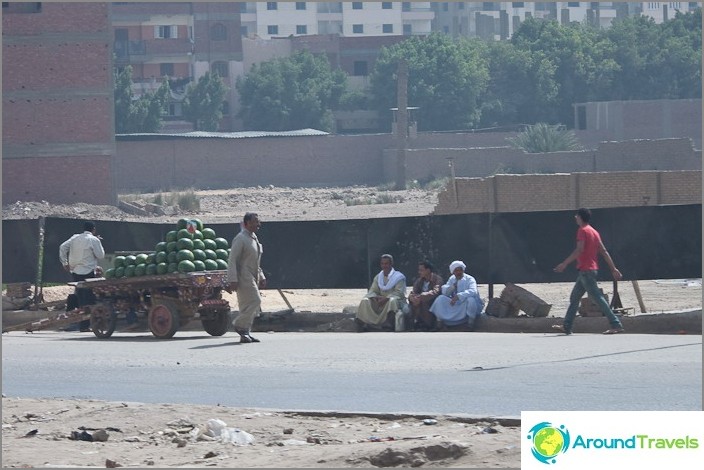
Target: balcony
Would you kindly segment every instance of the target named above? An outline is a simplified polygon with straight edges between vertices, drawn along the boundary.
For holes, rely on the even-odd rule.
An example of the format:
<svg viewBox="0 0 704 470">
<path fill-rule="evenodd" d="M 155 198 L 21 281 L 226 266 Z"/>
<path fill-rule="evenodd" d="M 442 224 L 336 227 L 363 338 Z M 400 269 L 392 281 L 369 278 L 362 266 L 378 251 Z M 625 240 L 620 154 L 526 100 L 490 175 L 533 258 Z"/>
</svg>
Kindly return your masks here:
<svg viewBox="0 0 704 470">
<path fill-rule="evenodd" d="M 142 40 L 135 41 L 125 40 L 123 41 L 115 41 L 113 51 L 115 55 L 118 60 L 125 59 L 129 59 L 130 56 L 135 55 L 146 55 L 146 41 Z"/>
</svg>

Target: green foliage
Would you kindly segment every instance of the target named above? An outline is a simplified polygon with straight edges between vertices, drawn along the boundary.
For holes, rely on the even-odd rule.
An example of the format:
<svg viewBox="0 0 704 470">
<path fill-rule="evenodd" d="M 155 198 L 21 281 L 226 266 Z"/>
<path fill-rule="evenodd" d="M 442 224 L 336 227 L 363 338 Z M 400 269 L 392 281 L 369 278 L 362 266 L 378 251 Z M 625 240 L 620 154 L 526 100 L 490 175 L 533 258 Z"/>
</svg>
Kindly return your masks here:
<svg viewBox="0 0 704 470">
<path fill-rule="evenodd" d="M 198 81 L 195 85 L 192 83 L 188 86 L 183 104 L 183 113 L 185 118 L 193 124 L 196 131 L 217 131 L 223 115 L 223 104 L 227 92 L 227 88 L 223 81 L 216 72 L 212 73 L 206 72 Z"/>
<path fill-rule="evenodd" d="M 254 65 L 247 76 L 238 78 L 236 85 L 240 95 L 241 108 L 239 115 L 243 120 L 246 129 L 280 131 L 307 128 L 313 128 L 326 131 L 332 130 L 333 124 L 332 109 L 336 109 L 346 86 L 346 75 L 340 70 L 333 71 L 325 57 L 314 55 L 307 51 L 301 51 L 287 58 L 276 59 Z"/>
<path fill-rule="evenodd" d="M 114 93 L 115 103 L 115 127 L 116 133 L 157 133 L 161 127 L 162 119 L 170 93 L 168 80 L 163 80 L 159 88 L 154 93 L 145 93 L 136 100 L 132 91 L 132 69 L 130 65 L 116 72 Z"/>
<path fill-rule="evenodd" d="M 564 126 L 556 125 L 551 125 L 544 123 L 539 123 L 532 126 L 529 126 L 515 137 L 506 139 L 511 143 L 513 147 L 522 149 L 529 153 L 541 153 L 563 151 L 574 151 L 582 149 L 579 142 L 573 132 L 564 129 Z"/>
<path fill-rule="evenodd" d="M 446 130 L 470 128 L 478 124 L 480 117 L 479 97 L 484 93 L 489 80 L 488 67 L 481 53 L 483 46 L 481 41 L 464 39 L 454 40 L 443 34 L 432 34 L 426 38 L 415 37 L 381 50 L 374 68 L 370 76 L 371 89 L 375 106 L 381 116 L 386 116 L 390 119 L 390 108 L 397 105 L 397 86 L 396 73 L 399 61 L 403 59 L 408 63 L 409 74 L 408 81 L 408 106 L 418 106 L 418 126 L 420 130 Z"/>
</svg>

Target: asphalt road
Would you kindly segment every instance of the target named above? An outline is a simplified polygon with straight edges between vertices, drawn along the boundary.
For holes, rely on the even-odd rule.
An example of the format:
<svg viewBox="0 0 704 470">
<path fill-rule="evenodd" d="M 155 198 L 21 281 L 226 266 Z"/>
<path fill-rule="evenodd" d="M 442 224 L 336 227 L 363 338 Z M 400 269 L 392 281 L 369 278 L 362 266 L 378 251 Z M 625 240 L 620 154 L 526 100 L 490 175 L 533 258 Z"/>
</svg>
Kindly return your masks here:
<svg viewBox="0 0 704 470">
<path fill-rule="evenodd" d="M 108 340 L 98 340 L 92 334 L 42 331 L 31 334 L 16 332 L 2 335 L 2 391 L 6 396 L 79 398 L 156 403 L 185 403 L 294 410 L 319 410 L 464 414 L 475 416 L 519 417 L 522 410 L 702 410 L 702 336 L 687 335 L 621 335 L 578 334 L 567 336 L 551 334 L 441 333 L 256 333 L 262 343 L 241 345 L 233 332 L 221 337 L 211 337 L 199 332 L 179 332 L 172 340 L 158 340 L 146 333 L 117 333 Z"/>
</svg>

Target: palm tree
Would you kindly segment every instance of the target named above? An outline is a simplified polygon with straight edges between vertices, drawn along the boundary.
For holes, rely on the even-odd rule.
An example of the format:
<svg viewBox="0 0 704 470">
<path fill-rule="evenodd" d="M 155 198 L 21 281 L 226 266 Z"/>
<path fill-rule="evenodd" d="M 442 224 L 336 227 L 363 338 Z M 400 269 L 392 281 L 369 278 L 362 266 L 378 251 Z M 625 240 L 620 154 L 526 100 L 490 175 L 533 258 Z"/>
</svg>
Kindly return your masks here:
<svg viewBox="0 0 704 470">
<path fill-rule="evenodd" d="M 562 151 L 574 151 L 583 149 L 573 131 L 566 130 L 563 125 L 552 125 L 545 123 L 538 123 L 530 126 L 513 138 L 507 138 L 514 148 L 519 148 L 528 153 L 542 153 Z"/>
</svg>

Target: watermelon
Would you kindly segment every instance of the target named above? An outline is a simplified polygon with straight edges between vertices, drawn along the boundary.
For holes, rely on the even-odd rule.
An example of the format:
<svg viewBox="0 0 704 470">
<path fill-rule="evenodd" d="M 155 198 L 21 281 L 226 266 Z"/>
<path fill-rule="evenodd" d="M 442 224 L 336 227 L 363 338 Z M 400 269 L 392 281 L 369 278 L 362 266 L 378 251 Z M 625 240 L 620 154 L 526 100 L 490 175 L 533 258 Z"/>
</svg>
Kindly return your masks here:
<svg viewBox="0 0 704 470">
<path fill-rule="evenodd" d="M 126 256 L 125 257 L 125 267 L 132 265 L 136 265 L 136 256 L 134 255 L 128 255 Z"/>
<path fill-rule="evenodd" d="M 167 258 L 167 262 L 170 263 L 177 263 L 178 259 L 178 253 L 175 251 L 171 251 L 173 252 L 168 253 Z"/>
<path fill-rule="evenodd" d="M 110 279 L 115 277 L 115 274 L 116 268 L 109 268 L 104 272 L 104 276 L 106 279 Z"/>
<path fill-rule="evenodd" d="M 195 267 L 195 271 L 205 271 L 206 269 L 204 261 L 199 260 L 195 260 L 193 263 Z"/>
<path fill-rule="evenodd" d="M 169 263 L 167 269 L 168 273 L 173 273 L 178 272 L 178 264 L 176 263 Z"/>
<path fill-rule="evenodd" d="M 204 238 L 202 233 L 200 230 L 196 230 L 193 234 L 194 241 L 195 240 L 201 240 Z"/>
<path fill-rule="evenodd" d="M 161 251 L 166 251 L 167 247 L 167 243 L 163 241 L 158 243 L 157 244 L 155 247 L 155 252 L 157 253 Z"/>
<path fill-rule="evenodd" d="M 178 220 L 177 225 L 178 229 L 186 229 L 188 224 L 190 221 L 190 219 L 182 218 Z"/>
<path fill-rule="evenodd" d="M 207 259 L 215 260 L 217 259 L 217 255 L 215 251 L 210 249 L 205 249 L 204 252 L 206 256 Z"/>
<path fill-rule="evenodd" d="M 143 263 L 139 264 L 137 264 L 134 269 L 134 276 L 138 277 L 140 276 L 144 276 L 146 273 L 146 269 L 147 265 Z"/>
<path fill-rule="evenodd" d="M 195 266 L 193 262 L 189 260 L 183 260 L 178 263 L 178 272 L 184 273 L 187 272 L 191 272 L 195 271 Z"/>
<path fill-rule="evenodd" d="M 203 235 L 204 239 L 214 239 L 216 238 L 216 234 L 214 230 L 210 228 L 205 228 L 201 230 L 201 231 Z"/>
<path fill-rule="evenodd" d="M 162 263 L 167 261 L 167 255 L 168 255 L 166 251 L 160 251 L 156 253 L 155 260 L 156 263 Z"/>
<path fill-rule="evenodd" d="M 194 246 L 193 240 L 186 238 L 180 238 L 177 242 L 177 249 L 180 250 L 191 250 L 195 247 Z"/>
<path fill-rule="evenodd" d="M 216 270 L 218 269 L 218 266 L 216 261 L 212 259 L 207 259 L 204 263 L 207 271 Z"/>
<path fill-rule="evenodd" d="M 196 218 L 191 220 L 196 224 L 197 228 L 198 231 L 202 231 L 204 227 L 204 226 L 201 220 Z"/>
<path fill-rule="evenodd" d="M 217 249 L 215 251 L 217 259 L 219 259 L 227 261 L 228 259 L 228 253 L 226 249 Z"/>
<path fill-rule="evenodd" d="M 122 266 L 115 268 L 115 278 L 120 278 L 124 277 L 124 274 L 125 268 Z"/>
<path fill-rule="evenodd" d="M 146 275 L 153 275 L 157 274 L 157 264 L 153 263 L 149 263 L 151 264 L 147 264 L 146 269 Z"/>
<path fill-rule="evenodd" d="M 205 244 L 205 249 L 209 249 L 214 250 L 218 248 L 217 245 L 217 244 L 213 239 L 209 239 L 207 238 L 203 240 L 204 246 Z"/>
<path fill-rule="evenodd" d="M 177 239 L 187 238 L 192 240 L 193 238 L 193 233 L 190 232 L 186 229 L 182 229 L 177 232 Z"/>
<path fill-rule="evenodd" d="M 170 231 L 166 234 L 166 238 L 165 240 L 167 243 L 173 241 L 175 242 L 177 239 L 177 231 L 173 230 L 175 231 Z"/>
<path fill-rule="evenodd" d="M 115 268 L 124 267 L 125 263 L 125 256 L 116 256 L 114 259 L 114 260 L 113 264 Z"/>
<path fill-rule="evenodd" d="M 135 270 L 136 266 L 134 265 L 129 265 L 124 268 L 124 276 L 127 277 L 134 277 L 135 275 Z"/>
<path fill-rule="evenodd" d="M 177 256 L 178 261 L 180 262 L 185 260 L 186 261 L 192 261 L 195 259 L 192 251 L 183 249 L 185 250 L 182 250 L 178 251 Z"/>
<path fill-rule="evenodd" d="M 156 253 L 149 253 L 147 256 L 146 264 L 155 264 L 156 257 Z"/>
<path fill-rule="evenodd" d="M 171 241 L 167 243 L 167 252 L 173 252 L 178 251 L 177 246 L 177 242 L 175 241 Z"/>
<path fill-rule="evenodd" d="M 135 265 L 144 264 L 146 264 L 147 258 L 148 260 L 148 255 L 146 254 L 139 254 L 135 256 Z"/>
<path fill-rule="evenodd" d="M 157 274 L 166 274 L 168 271 L 168 264 L 164 262 L 161 262 L 156 265 L 156 270 Z"/>
<path fill-rule="evenodd" d="M 215 238 L 215 243 L 216 241 L 217 248 L 224 249 L 226 249 L 225 250 L 229 248 L 229 244 L 226 239 L 225 239 L 221 237 L 217 237 L 219 238 Z"/>
<path fill-rule="evenodd" d="M 195 260 L 204 261 L 208 258 L 207 257 L 204 251 L 200 249 L 195 249 L 193 250 L 192 250 L 194 257 Z"/>
<path fill-rule="evenodd" d="M 228 268 L 228 262 L 222 259 L 217 259 L 216 261 L 218 269 L 221 270 L 227 270 Z"/>
<path fill-rule="evenodd" d="M 193 241 L 194 245 L 193 249 L 198 249 L 203 250 L 206 248 L 205 245 L 204 241 L 201 239 L 194 239 Z"/>
</svg>

